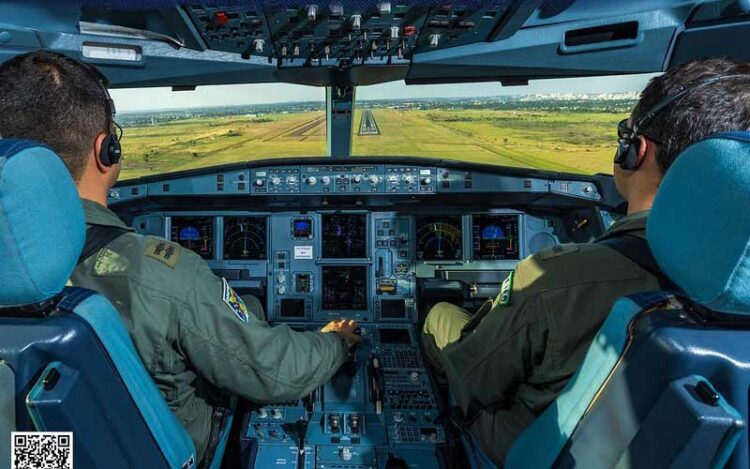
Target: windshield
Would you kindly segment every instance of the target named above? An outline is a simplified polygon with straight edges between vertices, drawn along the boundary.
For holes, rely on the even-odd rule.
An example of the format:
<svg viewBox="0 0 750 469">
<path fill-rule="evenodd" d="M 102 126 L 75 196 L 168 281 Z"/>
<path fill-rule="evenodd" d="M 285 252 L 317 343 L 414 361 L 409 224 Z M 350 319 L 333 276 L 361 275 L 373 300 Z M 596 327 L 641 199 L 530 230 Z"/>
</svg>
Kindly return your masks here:
<svg viewBox="0 0 750 469">
<path fill-rule="evenodd" d="M 611 173 L 617 123 L 629 114 L 641 90 L 652 75 L 585 78 L 537 81 L 522 87 L 501 87 L 499 83 L 407 86 L 401 82 L 358 88 L 353 125 L 352 152 L 353 156 L 426 157 L 587 174 Z M 122 179 L 266 158 L 326 156 L 325 89 L 287 84 L 200 86 L 194 91 L 174 92 L 167 88 L 113 90 L 112 94 L 118 109 L 118 120 L 125 130 L 122 142 L 124 157 Z"/>
</svg>

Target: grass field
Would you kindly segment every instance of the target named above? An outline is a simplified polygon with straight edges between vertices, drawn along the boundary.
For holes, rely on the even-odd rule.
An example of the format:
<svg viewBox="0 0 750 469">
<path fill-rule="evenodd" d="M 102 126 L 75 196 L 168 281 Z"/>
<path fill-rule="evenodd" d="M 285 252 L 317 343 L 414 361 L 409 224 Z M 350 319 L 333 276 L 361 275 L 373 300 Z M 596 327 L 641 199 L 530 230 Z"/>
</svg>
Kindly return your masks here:
<svg viewBox="0 0 750 469">
<path fill-rule="evenodd" d="M 372 113 L 380 131 L 379 135 L 357 135 L 363 110 L 355 112 L 353 154 L 359 156 L 425 156 L 509 166 L 517 166 L 591 174 L 599 172 L 610 173 L 616 142 L 614 132 L 617 123 L 623 116 L 617 113 L 520 110 L 486 110 L 458 109 L 404 110 L 373 108 Z M 326 154 L 325 117 L 323 111 L 291 114 L 269 114 L 258 117 L 235 116 L 184 120 L 149 126 L 127 128 L 123 142 L 125 158 L 122 178 L 266 158 L 297 156 L 320 156 Z"/>
</svg>

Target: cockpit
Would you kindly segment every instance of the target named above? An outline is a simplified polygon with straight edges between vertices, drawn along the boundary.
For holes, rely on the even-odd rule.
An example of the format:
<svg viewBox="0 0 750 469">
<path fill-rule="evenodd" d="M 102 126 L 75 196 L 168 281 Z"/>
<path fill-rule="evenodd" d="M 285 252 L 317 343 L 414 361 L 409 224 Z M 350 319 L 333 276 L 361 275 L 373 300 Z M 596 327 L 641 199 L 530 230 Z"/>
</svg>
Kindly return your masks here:
<svg viewBox="0 0 750 469">
<path fill-rule="evenodd" d="M 29 468 L 23 447 L 42 432 L 56 436 L 56 448 L 79 467 L 406 468 L 503 467 L 486 442 L 469 429 L 480 415 L 524 404 L 535 417 L 502 453 L 507 467 L 601 467 L 622 466 L 748 467 L 748 375 L 746 267 L 747 225 L 740 208 L 747 200 L 748 128 L 721 129 L 684 150 L 669 171 L 635 242 L 646 256 L 631 256 L 633 246 L 609 242 L 634 277 L 653 288 L 614 295 L 596 325 L 588 326 L 587 311 L 564 317 L 562 304 L 544 304 L 546 321 L 563 330 L 587 329 L 580 351 L 557 345 L 541 327 L 512 322 L 512 339 L 538 334 L 546 348 L 525 351 L 521 372 L 529 380 L 509 386 L 510 400 L 483 405 L 450 380 L 462 370 L 441 370 L 423 341 L 432 310 L 448 303 L 471 318 L 452 340 L 464 342 L 489 315 L 501 315 L 566 254 L 584 255 L 634 214 L 612 172 L 637 171 L 642 159 L 636 110 L 644 87 L 669 70 L 705 56 L 750 60 L 741 38 L 749 37 L 750 5 L 740 0 L 603 2 L 587 1 L 342 2 L 245 1 L 233 2 L 0 2 L 0 63 L 42 49 L 77 60 L 101 74 L 109 114 L 123 132 L 107 142 L 121 176 L 100 201 L 123 223 L 109 238 L 99 240 L 90 275 L 112 277 L 99 292 L 79 288 L 72 273 L 91 246 L 91 220 L 80 211 L 75 185 L 46 143 L 0 138 L 0 207 L 32 203 L 36 197 L 14 182 L 18 177 L 36 181 L 41 209 L 31 214 L 10 210 L 0 218 L 1 289 L 0 310 L 0 450 L 19 469 Z M 342 318 L 356 322 L 357 341 L 332 375 L 287 399 L 251 400 L 225 390 L 216 375 L 251 373 L 236 366 L 237 349 L 252 346 L 219 327 L 196 327 L 190 339 L 226 341 L 226 368 L 202 377 L 197 348 L 186 347 L 181 323 L 159 324 L 168 340 L 144 352 L 143 330 L 127 311 L 139 298 L 138 288 L 126 302 L 111 297 L 136 264 L 111 246 L 137 235 L 140 260 L 165 277 L 187 258 L 218 280 L 217 302 L 229 308 L 232 327 L 288 328 L 290 334 L 316 334 Z M 174 370 L 205 402 L 222 401 L 197 449 L 193 416 L 172 412 L 182 399 L 163 370 Z M 156 299 L 180 292 L 186 304 L 207 285 L 188 286 L 192 278 L 158 278 L 140 286 Z M 298 363 L 264 368 L 265 385 L 281 386 L 290 369 L 319 366 L 313 352 Z M 531 394 L 553 387 L 556 394 L 537 408 L 517 396 L 519 386 Z M 18 272 L 29 272 L 30 284 L 50 282 L 49 292 L 24 295 Z M 290 351 L 272 341 L 256 354 L 268 363 Z M 574 268 L 562 296 L 573 303 L 593 293 L 576 289 Z M 692 251 L 717 280 L 700 284 L 693 271 Z M 38 267 L 57 241 L 61 245 L 59 267 Z M 553 355 L 559 372 L 534 381 L 536 370 Z M 679 200 L 706 205 L 704 215 L 689 212 Z M 58 240 L 38 233 L 64 225 Z M 573 367 L 564 373 L 563 357 L 578 354 Z M 554 285 L 539 290 L 538 302 L 548 301 Z M 632 133 L 618 137 L 618 122 L 625 120 Z M 516 271 L 523 261 L 535 265 L 533 274 Z M 682 98 L 669 95 L 653 114 Z M 620 267 L 599 265 L 604 278 Z M 664 147 L 667 140 L 646 135 L 651 143 Z M 702 191 L 701 174 L 716 190 Z M 166 299 L 159 306 L 176 314 Z"/>
</svg>

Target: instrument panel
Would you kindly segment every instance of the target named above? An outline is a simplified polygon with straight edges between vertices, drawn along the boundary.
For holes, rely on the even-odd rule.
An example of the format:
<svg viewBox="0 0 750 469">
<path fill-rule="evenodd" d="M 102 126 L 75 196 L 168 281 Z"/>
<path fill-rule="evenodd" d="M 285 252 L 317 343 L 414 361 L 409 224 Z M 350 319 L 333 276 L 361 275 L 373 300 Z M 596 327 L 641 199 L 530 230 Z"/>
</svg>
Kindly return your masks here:
<svg viewBox="0 0 750 469">
<path fill-rule="evenodd" d="M 150 234 L 161 235 L 204 257 L 217 274 L 225 278 L 236 288 L 265 292 L 266 310 L 270 321 L 309 321 L 324 322 L 343 316 L 354 318 L 361 322 L 416 322 L 418 310 L 420 280 L 445 276 L 446 272 L 509 272 L 521 258 L 559 242 L 550 221 L 518 210 L 501 209 L 474 213 L 411 213 L 391 211 L 339 210 L 304 212 L 166 212 L 145 214 L 135 218 L 134 227 L 147 226 L 142 220 L 157 218 L 164 232 L 142 231 Z"/>
</svg>

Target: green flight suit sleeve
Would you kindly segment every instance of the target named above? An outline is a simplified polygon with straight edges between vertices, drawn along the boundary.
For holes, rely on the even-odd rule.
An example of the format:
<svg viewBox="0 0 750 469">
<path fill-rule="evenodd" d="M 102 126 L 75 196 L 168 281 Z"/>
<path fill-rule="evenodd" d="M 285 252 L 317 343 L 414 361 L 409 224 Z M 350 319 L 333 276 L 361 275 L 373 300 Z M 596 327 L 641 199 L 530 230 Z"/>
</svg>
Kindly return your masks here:
<svg viewBox="0 0 750 469">
<path fill-rule="evenodd" d="M 534 261 L 528 259 L 519 263 L 507 291 L 501 292 L 492 308 L 483 315 L 475 315 L 465 326 L 463 339 L 447 345 L 443 350 L 441 356 L 453 394 L 460 406 L 467 411 L 472 400 L 481 405 L 512 406 L 518 384 L 527 381 L 536 363 L 540 362 L 545 352 L 546 306 L 542 297 L 537 295 L 533 286 L 533 278 L 537 273 L 533 266 Z"/>
<path fill-rule="evenodd" d="M 224 300 L 226 292 L 224 281 L 214 274 L 202 259 L 198 265 L 186 301 L 187 311 L 181 312 L 178 321 L 178 342 L 189 362 L 207 379 L 217 386 L 256 402 L 275 402 L 300 398 L 330 379 L 343 363 L 348 353 L 348 348 L 343 338 L 333 333 L 307 332 L 297 332 L 285 325 L 272 326 L 251 314 L 243 314 Z"/>
</svg>

